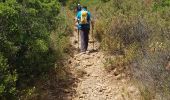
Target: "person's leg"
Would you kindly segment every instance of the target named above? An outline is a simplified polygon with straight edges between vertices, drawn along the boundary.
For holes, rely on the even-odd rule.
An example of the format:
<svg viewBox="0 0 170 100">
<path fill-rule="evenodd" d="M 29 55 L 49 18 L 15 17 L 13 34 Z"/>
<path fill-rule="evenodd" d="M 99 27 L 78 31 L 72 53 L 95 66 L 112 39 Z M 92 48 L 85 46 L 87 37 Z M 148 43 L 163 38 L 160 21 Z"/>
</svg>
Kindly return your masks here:
<svg viewBox="0 0 170 100">
<path fill-rule="evenodd" d="M 86 51 L 88 47 L 89 35 L 89 30 L 84 30 L 85 32 L 84 31 L 85 35 L 85 51 Z"/>
<path fill-rule="evenodd" d="M 80 30 L 81 42 L 81 52 L 85 52 L 86 50 L 85 37 L 85 31 L 84 30 Z"/>
</svg>

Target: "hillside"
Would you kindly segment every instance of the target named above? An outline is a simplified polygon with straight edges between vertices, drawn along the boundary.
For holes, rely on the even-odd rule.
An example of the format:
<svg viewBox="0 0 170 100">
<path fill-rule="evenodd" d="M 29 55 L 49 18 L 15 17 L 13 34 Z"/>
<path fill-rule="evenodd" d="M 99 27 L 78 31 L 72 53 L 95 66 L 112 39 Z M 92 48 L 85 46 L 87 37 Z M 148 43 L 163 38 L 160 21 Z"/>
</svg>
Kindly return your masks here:
<svg viewBox="0 0 170 100">
<path fill-rule="evenodd" d="M 170 14 L 170 0 L 0 0 L 0 82 L 0 100 L 169 100 L 170 98 Z M 89 53 L 83 54 L 79 51 L 80 44 L 81 39 L 76 30 L 74 17 L 76 16 L 75 9 L 78 3 L 86 7 L 91 13 L 92 20 L 94 24 L 94 31 L 91 27 L 90 34 L 89 45 L 88 49 Z"/>
</svg>

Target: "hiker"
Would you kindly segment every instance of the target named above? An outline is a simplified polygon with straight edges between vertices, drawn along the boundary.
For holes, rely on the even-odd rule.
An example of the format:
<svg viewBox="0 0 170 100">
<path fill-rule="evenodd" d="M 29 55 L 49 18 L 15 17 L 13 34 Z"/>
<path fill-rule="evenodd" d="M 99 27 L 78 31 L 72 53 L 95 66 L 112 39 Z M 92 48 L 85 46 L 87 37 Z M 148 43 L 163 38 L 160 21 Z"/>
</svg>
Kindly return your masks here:
<svg viewBox="0 0 170 100">
<path fill-rule="evenodd" d="M 80 31 L 81 43 L 81 53 L 87 53 L 86 50 L 87 52 L 89 38 L 90 26 L 90 22 L 92 25 L 92 30 L 93 28 L 93 24 L 91 20 L 91 15 L 89 11 L 88 11 L 86 6 L 82 7 L 82 9 L 80 12 L 79 11 L 77 15 L 78 29 Z"/>
<path fill-rule="evenodd" d="M 82 7 L 79 3 L 76 8 L 76 17 L 77 15 L 80 11 L 81 11 Z M 78 26 L 77 17 L 74 18 L 75 22 L 75 27 L 76 25 L 75 30 L 76 32 L 78 30 Z"/>
<path fill-rule="evenodd" d="M 76 14 L 75 20 L 77 23 L 77 14 L 81 11 L 82 7 L 80 4 L 78 4 L 75 10 Z"/>
<path fill-rule="evenodd" d="M 78 13 L 79 12 L 80 12 L 82 8 L 80 4 L 78 4 L 76 9 L 77 15 Z"/>
</svg>

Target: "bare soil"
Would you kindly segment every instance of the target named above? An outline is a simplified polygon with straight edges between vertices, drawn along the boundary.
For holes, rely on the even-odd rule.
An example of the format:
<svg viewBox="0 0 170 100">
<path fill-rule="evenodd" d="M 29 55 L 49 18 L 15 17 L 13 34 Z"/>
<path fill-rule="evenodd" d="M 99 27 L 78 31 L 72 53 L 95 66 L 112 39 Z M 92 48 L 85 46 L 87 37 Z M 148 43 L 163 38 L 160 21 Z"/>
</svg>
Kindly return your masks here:
<svg viewBox="0 0 170 100">
<path fill-rule="evenodd" d="M 88 50 L 92 52 L 85 54 L 80 54 L 77 49 L 78 47 L 78 36 L 76 32 L 70 37 L 71 45 L 70 58 L 65 60 L 60 64 L 58 65 L 62 66 L 56 69 L 57 70 L 52 70 L 50 74 L 49 73 L 48 81 L 44 82 L 41 82 L 37 83 L 38 91 L 36 91 L 36 93 L 32 95 L 32 98 L 27 99 L 30 100 L 142 100 L 139 89 L 132 82 L 125 73 L 117 73 L 116 70 L 110 71 L 111 72 L 106 71 L 105 67 L 104 62 L 106 62 L 105 56 L 103 52 L 99 50 L 99 48 L 100 44 L 96 41 L 94 41 L 94 49 L 96 50 L 93 50 L 93 39 L 90 39 L 89 46 Z"/>
<path fill-rule="evenodd" d="M 105 58 L 106 58 L 102 52 L 98 50 L 100 45 L 98 42 L 94 41 L 95 47 L 94 46 L 95 51 L 91 52 L 88 54 L 80 54 L 75 51 L 72 58 L 69 59 L 70 66 L 69 66 L 75 76 L 78 80 L 76 84 L 76 87 L 74 87 L 75 93 L 72 98 L 69 99 L 71 100 L 141 100 L 140 92 L 139 92 L 138 88 L 133 85 L 132 84 L 129 79 L 125 74 L 121 73 L 115 76 L 112 72 L 110 73 L 107 72 L 104 67 Z M 78 40 L 76 31 L 75 33 L 70 39 L 73 47 L 78 48 L 78 42 L 74 42 L 77 40 Z M 89 46 L 88 50 L 90 51 L 93 50 L 93 39 L 90 39 Z"/>
</svg>

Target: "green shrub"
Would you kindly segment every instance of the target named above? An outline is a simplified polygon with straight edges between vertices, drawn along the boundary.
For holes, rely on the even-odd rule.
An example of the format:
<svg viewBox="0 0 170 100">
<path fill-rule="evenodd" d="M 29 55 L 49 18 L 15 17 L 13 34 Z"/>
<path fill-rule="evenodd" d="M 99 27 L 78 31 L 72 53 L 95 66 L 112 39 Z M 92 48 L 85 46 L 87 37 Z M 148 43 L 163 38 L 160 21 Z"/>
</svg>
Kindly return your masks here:
<svg viewBox="0 0 170 100">
<path fill-rule="evenodd" d="M 51 36 L 53 32 L 64 24 L 58 24 L 60 18 L 64 17 L 59 17 L 60 9 L 60 3 L 56 0 L 0 0 L 0 57 L 0 65 L 5 69 L 2 69 L 2 78 L 0 85 L 0 95 L 5 99 L 10 100 L 9 95 L 18 96 L 22 90 L 29 86 L 33 86 L 35 81 L 47 73 L 50 69 L 55 67 L 56 60 L 62 59 L 57 56 L 64 52 L 66 40 L 67 34 L 64 33 L 68 31 L 59 31 L 55 33 L 60 37 L 56 38 L 55 44 L 59 44 L 57 46 L 61 51 L 57 51 L 51 46 L 52 42 Z M 17 93 L 13 92 L 18 89 Z M 15 74 L 17 74 L 17 80 Z M 67 25 L 66 27 L 63 29 L 66 29 Z"/>
<path fill-rule="evenodd" d="M 7 65 L 7 61 L 2 55 L 1 53 L 0 56 L 0 98 L 1 100 L 5 99 L 6 96 L 8 99 L 12 99 L 16 94 L 16 84 L 17 76 L 15 72 L 16 71 L 12 71 L 11 73 L 8 63 Z"/>
<path fill-rule="evenodd" d="M 132 69 L 131 72 L 135 78 L 135 80 L 139 81 L 150 90 L 146 90 L 151 94 L 155 94 L 152 97 L 157 99 L 162 98 L 162 100 L 167 100 L 170 98 L 169 93 L 170 82 L 168 76 L 170 75 L 168 71 L 165 70 L 165 65 L 167 64 L 169 55 L 168 53 L 170 49 L 170 38 L 169 29 L 170 23 L 169 12 L 170 14 L 169 0 L 155 1 L 151 1 L 151 5 L 149 7 L 145 2 L 147 1 L 131 0 L 132 1 L 126 0 L 111 0 L 99 6 L 98 5 L 98 9 L 99 17 L 96 23 L 96 35 L 101 43 L 101 48 L 111 55 L 119 54 L 115 59 L 111 60 L 111 66 L 115 67 L 116 65 L 122 65 L 122 66 L 127 65 L 132 67 L 127 69 Z M 123 56 L 120 61 L 119 56 Z M 142 92 L 144 95 L 147 94 Z M 114 68 L 109 68 L 112 69 Z M 149 98 L 151 97 L 146 97 Z"/>
</svg>

